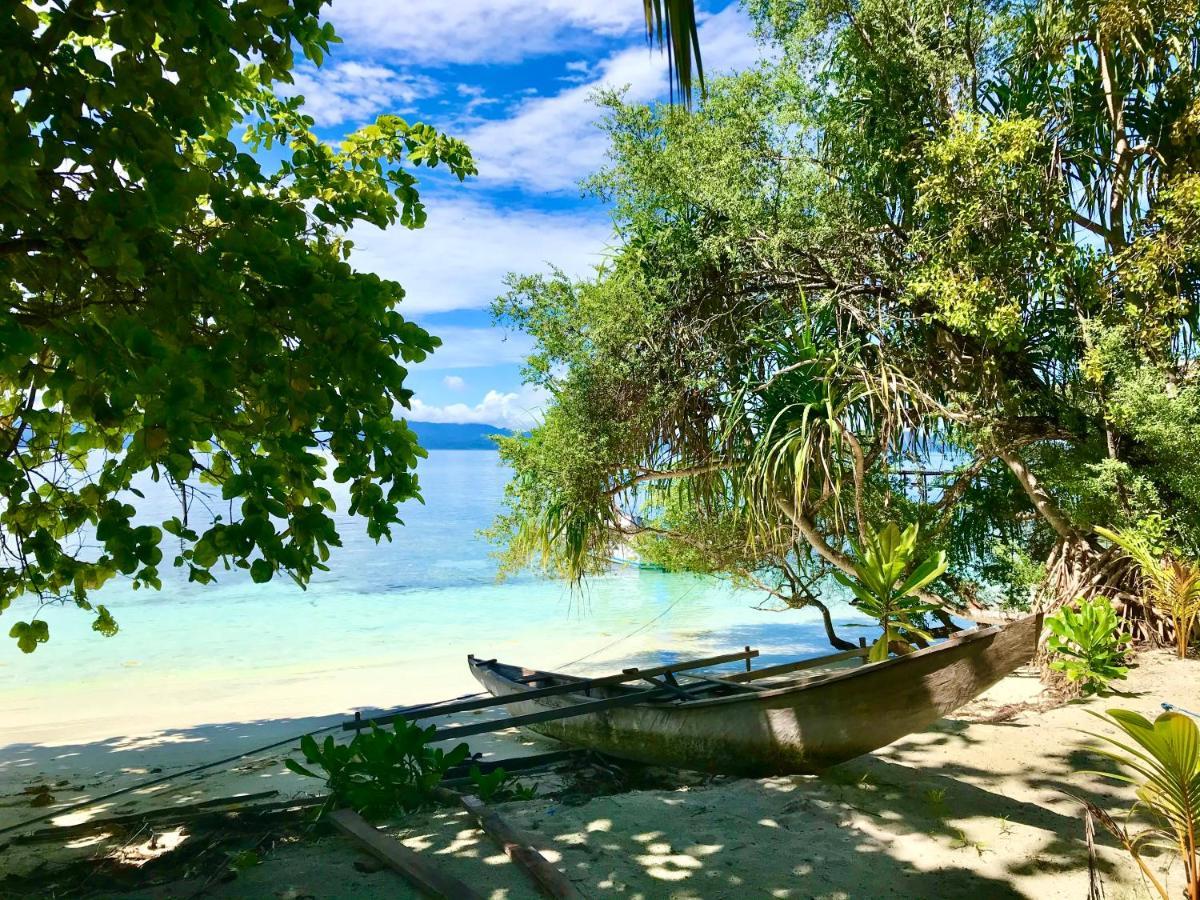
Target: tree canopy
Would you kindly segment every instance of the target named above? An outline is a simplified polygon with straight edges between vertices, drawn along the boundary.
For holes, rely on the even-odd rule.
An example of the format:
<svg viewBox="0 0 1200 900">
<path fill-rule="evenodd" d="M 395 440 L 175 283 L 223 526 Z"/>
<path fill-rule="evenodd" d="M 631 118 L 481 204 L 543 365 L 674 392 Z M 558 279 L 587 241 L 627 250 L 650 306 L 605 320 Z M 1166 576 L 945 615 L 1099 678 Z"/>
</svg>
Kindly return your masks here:
<svg viewBox="0 0 1200 900">
<path fill-rule="evenodd" d="M 385 114 L 333 147 L 317 139 L 301 98 L 279 99 L 271 88 L 289 80 L 300 55 L 319 65 L 337 38 L 319 16 L 322 0 L 168 3 L 55 0 L 44 4 L 11 3 L 0 24 L 0 423 L 0 612 L 22 594 L 92 608 L 90 594 L 118 573 L 157 588 L 164 557 L 204 583 L 218 564 L 243 568 L 259 583 L 284 572 L 303 585 L 338 543 L 325 477 L 349 484 L 350 508 L 377 540 L 399 521 L 399 503 L 419 495 L 414 467 L 422 451 L 395 408 L 409 403 L 405 366 L 423 359 L 439 342 L 397 312 L 401 285 L 353 269 L 347 231 L 357 223 L 420 227 L 426 218 L 411 168 L 445 165 L 459 180 L 475 172 L 467 147 L 428 126 Z M 160 523 L 138 523 L 136 477 L 167 481 L 180 499 L 180 514 Z M 36 614 L 9 631 L 27 652 L 49 636 Z M 103 605 L 94 610 L 97 631 L 114 631 L 114 619 Z"/>
<path fill-rule="evenodd" d="M 758 0 L 750 4 L 758 29 L 779 51 L 761 70 L 713 82 L 696 112 L 605 99 L 611 163 L 591 181 L 592 191 L 613 204 L 618 246 L 594 279 L 516 276 L 495 311 L 537 339 L 526 375 L 553 395 L 542 426 L 502 447 L 515 472 L 507 511 L 495 528 L 511 566 L 538 564 L 571 578 L 601 567 L 618 541 L 648 540 L 676 559 L 773 579 L 767 588 L 795 597 L 783 567 L 849 571 L 848 547 L 875 522 L 921 523 L 923 541 L 947 552 L 951 569 L 942 609 L 961 612 L 995 585 L 1016 602 L 1036 587 L 1055 600 L 1104 591 L 1132 603 L 1127 571 L 1091 530 L 1097 525 L 1131 528 L 1194 556 L 1200 549 L 1200 381 L 1195 336 L 1200 300 L 1200 19 L 1193 4 L 1180 2 L 850 0 L 844 3 Z"/>
</svg>

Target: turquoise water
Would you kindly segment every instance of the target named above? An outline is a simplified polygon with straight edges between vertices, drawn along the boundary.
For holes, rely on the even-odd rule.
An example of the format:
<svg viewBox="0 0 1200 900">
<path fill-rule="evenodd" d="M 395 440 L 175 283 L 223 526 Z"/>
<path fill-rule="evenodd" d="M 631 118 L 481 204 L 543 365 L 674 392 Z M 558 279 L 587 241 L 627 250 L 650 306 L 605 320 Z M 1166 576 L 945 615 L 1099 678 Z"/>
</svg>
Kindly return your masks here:
<svg viewBox="0 0 1200 900">
<path fill-rule="evenodd" d="M 189 585 L 175 570 L 165 571 L 162 592 L 134 591 L 126 584 L 110 584 L 93 598 L 109 606 L 120 625 L 119 635 L 105 639 L 90 630 L 90 617 L 72 607 L 44 609 L 41 615 L 51 624 L 51 641 L 27 657 L 9 640 L 0 641 L 0 691 L 48 688 L 111 692 L 153 679 L 265 681 L 298 671 L 333 674 L 351 661 L 358 668 L 458 655 L 466 650 L 507 659 L 537 643 L 541 665 L 582 665 L 599 660 L 673 658 L 682 652 L 724 652 L 749 643 L 761 648 L 764 660 L 829 652 L 817 615 L 805 612 L 768 613 L 751 608 L 763 600 L 757 592 L 736 589 L 719 580 L 625 569 L 592 580 L 579 592 L 561 583 L 526 574 L 498 584 L 490 546 L 477 535 L 498 511 L 506 477 L 495 453 L 487 451 L 436 451 L 418 469 L 426 504 L 408 503 L 403 509 L 406 526 L 395 530 L 393 542 L 373 543 L 354 519 L 340 520 L 343 543 L 306 592 L 283 578 L 257 586 L 242 571 L 220 572 L 214 586 Z M 174 515 L 169 494 L 147 490 L 151 514 Z M 830 592 L 837 620 L 848 623 L 858 617 Z M 842 635 L 871 634 L 846 628 Z"/>
</svg>

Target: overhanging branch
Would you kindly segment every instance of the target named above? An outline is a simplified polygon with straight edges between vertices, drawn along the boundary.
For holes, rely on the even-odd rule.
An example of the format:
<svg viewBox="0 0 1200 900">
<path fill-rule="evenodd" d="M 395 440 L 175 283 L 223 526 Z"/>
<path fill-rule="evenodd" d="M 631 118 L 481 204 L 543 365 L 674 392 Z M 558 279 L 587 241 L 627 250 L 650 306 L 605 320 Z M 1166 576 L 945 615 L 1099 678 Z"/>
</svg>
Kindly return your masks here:
<svg viewBox="0 0 1200 900">
<path fill-rule="evenodd" d="M 1079 535 L 1063 514 L 1053 499 L 1045 490 L 1015 451 L 1009 450 L 999 450 L 996 455 L 1005 462 L 1029 497 L 1037 511 L 1064 540 L 1076 540 Z"/>
</svg>

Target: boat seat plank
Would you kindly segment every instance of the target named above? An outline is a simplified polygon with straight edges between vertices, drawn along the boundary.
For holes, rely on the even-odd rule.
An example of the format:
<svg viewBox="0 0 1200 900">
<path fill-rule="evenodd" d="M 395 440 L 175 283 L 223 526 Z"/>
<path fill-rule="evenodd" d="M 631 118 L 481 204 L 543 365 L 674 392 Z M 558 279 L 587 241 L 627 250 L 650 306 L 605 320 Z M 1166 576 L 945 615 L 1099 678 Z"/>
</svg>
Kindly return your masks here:
<svg viewBox="0 0 1200 900">
<path fill-rule="evenodd" d="M 704 682 L 716 686 L 728 688 L 747 693 L 754 693 L 768 689 L 758 685 L 735 681 L 726 677 L 714 677 L 684 673 L 679 677 Z"/>
</svg>

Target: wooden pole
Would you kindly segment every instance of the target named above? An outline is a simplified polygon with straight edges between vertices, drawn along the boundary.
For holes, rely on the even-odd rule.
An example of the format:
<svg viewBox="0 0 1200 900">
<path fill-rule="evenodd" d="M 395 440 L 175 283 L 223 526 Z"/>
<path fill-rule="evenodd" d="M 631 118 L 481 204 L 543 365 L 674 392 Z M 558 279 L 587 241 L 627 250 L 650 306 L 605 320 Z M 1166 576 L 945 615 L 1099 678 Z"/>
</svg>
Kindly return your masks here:
<svg viewBox="0 0 1200 900">
<path fill-rule="evenodd" d="M 751 653 L 751 648 L 748 644 L 743 648 L 746 654 L 745 665 L 745 669 L 748 673 L 752 670 Z"/>
<path fill-rule="evenodd" d="M 476 819 L 480 827 L 530 879 L 534 881 L 543 894 L 556 900 L 582 900 L 582 896 L 567 877 L 550 863 L 533 844 L 527 835 L 517 829 L 477 798 L 447 790 L 437 792 L 446 799 L 455 800 Z"/>
<path fill-rule="evenodd" d="M 363 847 L 419 889 L 432 896 L 445 898 L 449 900 L 483 900 L 482 896 L 457 878 L 440 871 L 427 859 L 382 833 L 350 808 L 335 810 L 328 818 L 339 830 L 358 841 Z"/>
<path fill-rule="evenodd" d="M 671 673 L 713 666 L 744 659 L 747 655 L 756 657 L 759 652 L 748 647 L 744 651 L 643 669 L 631 668 L 616 674 L 592 678 L 577 678 L 549 673 L 568 680 L 562 683 L 525 692 L 517 697 L 511 695 L 500 697 L 491 696 L 438 705 L 432 704 L 343 723 L 342 730 L 354 730 L 364 724 L 384 724 L 402 717 L 410 720 L 443 716 L 448 714 L 488 708 L 555 695 L 580 692 L 586 688 L 621 684 L 641 680 L 647 676 L 655 677 Z"/>
<path fill-rule="evenodd" d="M 533 713 L 511 716 L 501 719 L 441 728 L 434 732 L 432 741 L 437 742 L 459 739 L 478 734 L 492 733 L 510 728 L 569 718 L 649 701 L 672 699 L 671 695 L 663 688 L 653 688 L 569 705 L 564 707 L 550 708 Z M 525 694 L 512 694 L 504 698 L 510 705 L 525 701 Z"/>
</svg>

